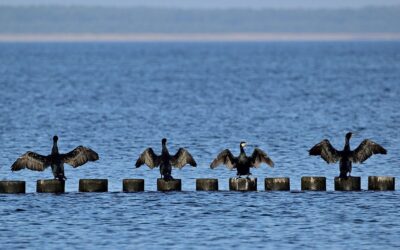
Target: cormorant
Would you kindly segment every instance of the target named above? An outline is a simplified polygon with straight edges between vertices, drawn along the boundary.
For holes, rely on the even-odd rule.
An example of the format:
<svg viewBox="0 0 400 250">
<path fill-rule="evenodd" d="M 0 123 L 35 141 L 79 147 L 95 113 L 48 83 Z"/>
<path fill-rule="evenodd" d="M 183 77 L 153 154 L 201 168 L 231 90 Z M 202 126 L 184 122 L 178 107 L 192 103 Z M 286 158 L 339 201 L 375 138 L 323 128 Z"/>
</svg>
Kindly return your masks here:
<svg viewBox="0 0 400 250">
<path fill-rule="evenodd" d="M 99 159 L 99 157 L 97 153 L 89 148 L 81 146 L 76 147 L 75 149 L 66 154 L 60 154 L 57 145 L 58 137 L 54 135 L 53 140 L 53 145 L 52 150 L 50 155 L 46 156 L 41 155 L 34 152 L 29 151 L 22 155 L 15 161 L 11 167 L 11 171 L 18 171 L 22 169 L 27 168 L 31 170 L 40 171 L 44 171 L 47 167 L 51 166 L 52 172 L 55 179 L 62 180 L 66 180 L 64 172 L 64 163 L 71 165 L 75 168 L 80 166 L 84 164 L 89 161 L 95 161 Z"/>
<path fill-rule="evenodd" d="M 247 176 L 251 175 L 250 170 L 251 167 L 259 167 L 260 163 L 265 163 L 271 167 L 275 166 L 274 165 L 273 161 L 269 158 L 267 154 L 263 151 L 261 149 L 255 148 L 252 155 L 250 157 L 246 156 L 244 149 L 246 142 L 240 142 L 240 153 L 238 157 L 234 157 L 230 150 L 228 149 L 223 150 L 213 161 L 209 167 L 213 169 L 222 164 L 227 166 L 230 169 L 236 168 L 238 177 L 240 177 L 243 175 L 247 175 Z"/>
<path fill-rule="evenodd" d="M 152 169 L 159 166 L 160 170 L 161 177 L 165 180 L 172 180 L 173 178 L 171 174 L 172 170 L 172 166 L 176 167 L 180 169 L 187 164 L 188 164 L 196 168 L 197 164 L 190 153 L 186 149 L 180 148 L 174 156 L 170 155 L 166 145 L 168 139 L 162 138 L 162 152 L 160 156 L 155 154 L 152 148 L 147 148 L 140 156 L 137 160 L 135 166 L 137 168 L 144 164 L 145 164 Z"/>
<path fill-rule="evenodd" d="M 317 144 L 309 150 L 309 155 L 319 155 L 328 163 L 335 163 L 339 161 L 340 171 L 340 178 L 347 178 L 347 172 L 350 176 L 352 169 L 352 163 L 362 163 L 374 154 L 385 154 L 388 152 L 383 147 L 376 143 L 372 141 L 367 139 L 361 142 L 361 143 L 354 151 L 350 150 L 350 144 L 349 142 L 352 135 L 351 131 L 345 135 L 345 145 L 343 151 L 336 150 L 327 139 L 324 140 Z"/>
</svg>

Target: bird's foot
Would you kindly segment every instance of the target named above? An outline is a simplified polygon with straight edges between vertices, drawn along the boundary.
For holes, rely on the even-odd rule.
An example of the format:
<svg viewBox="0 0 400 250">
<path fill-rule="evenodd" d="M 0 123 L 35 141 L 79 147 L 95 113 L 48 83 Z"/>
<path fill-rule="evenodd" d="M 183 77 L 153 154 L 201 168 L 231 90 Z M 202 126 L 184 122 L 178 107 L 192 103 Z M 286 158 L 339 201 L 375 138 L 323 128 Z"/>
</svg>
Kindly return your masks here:
<svg viewBox="0 0 400 250">
<path fill-rule="evenodd" d="M 60 181 L 64 181 L 67 180 L 67 177 L 63 175 L 60 175 L 54 178 L 55 179 Z"/>
</svg>

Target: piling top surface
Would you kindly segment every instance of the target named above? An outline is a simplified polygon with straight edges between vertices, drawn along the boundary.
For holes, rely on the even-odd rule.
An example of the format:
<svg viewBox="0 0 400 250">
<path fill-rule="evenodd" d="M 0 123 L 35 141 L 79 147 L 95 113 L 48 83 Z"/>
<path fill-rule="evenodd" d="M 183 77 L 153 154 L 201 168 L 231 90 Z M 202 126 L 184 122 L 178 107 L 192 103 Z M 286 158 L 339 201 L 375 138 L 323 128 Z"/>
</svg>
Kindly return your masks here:
<svg viewBox="0 0 400 250">
<path fill-rule="evenodd" d="M 212 179 L 202 178 L 200 179 L 196 179 L 196 183 L 197 185 L 205 183 L 204 184 L 208 183 L 206 184 L 217 183 L 218 183 L 218 179 Z"/>
<path fill-rule="evenodd" d="M 233 177 L 229 178 L 230 182 L 231 180 L 234 181 L 257 181 L 257 177 Z"/>
<path fill-rule="evenodd" d="M 37 184 L 41 185 L 48 184 L 60 184 L 65 183 L 65 181 L 56 179 L 40 179 L 42 180 L 37 180 Z"/>
<path fill-rule="evenodd" d="M 143 182 L 146 180 L 142 179 L 123 179 L 123 182 Z"/>
<path fill-rule="evenodd" d="M 301 177 L 301 179 L 326 179 L 326 177 L 322 176 L 305 176 Z"/>
<path fill-rule="evenodd" d="M 379 181 L 386 181 L 395 179 L 395 177 L 391 176 L 369 176 L 368 178 L 372 180 Z"/>
<path fill-rule="evenodd" d="M 39 179 L 36 181 L 44 181 L 53 182 L 60 181 L 62 180 L 54 179 Z"/>
<path fill-rule="evenodd" d="M 98 182 L 96 181 L 101 182 L 106 182 L 109 180 L 107 179 L 81 179 L 78 181 L 82 182 L 80 181 L 85 182 Z"/>
<path fill-rule="evenodd" d="M 9 184 L 13 184 L 13 183 L 17 184 L 21 183 L 25 183 L 25 181 L 17 180 L 0 180 L 0 183 Z"/>
<path fill-rule="evenodd" d="M 362 178 L 358 176 L 354 176 L 342 177 L 336 176 L 335 179 L 341 179 L 345 180 L 354 179 L 359 179 Z"/>
</svg>

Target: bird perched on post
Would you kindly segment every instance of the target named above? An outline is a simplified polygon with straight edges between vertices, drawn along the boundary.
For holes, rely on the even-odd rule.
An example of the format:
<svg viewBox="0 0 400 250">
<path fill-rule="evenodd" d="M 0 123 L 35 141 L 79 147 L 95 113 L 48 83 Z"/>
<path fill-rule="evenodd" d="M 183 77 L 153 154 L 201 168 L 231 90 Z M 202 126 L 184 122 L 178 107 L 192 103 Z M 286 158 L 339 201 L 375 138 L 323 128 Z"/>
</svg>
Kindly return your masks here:
<svg viewBox="0 0 400 250">
<path fill-rule="evenodd" d="M 71 165 L 75 168 L 80 166 L 90 161 L 95 161 L 99 159 L 99 157 L 97 153 L 89 148 L 81 146 L 76 147 L 75 149 L 66 154 L 60 154 L 57 145 L 58 137 L 54 135 L 53 140 L 53 145 L 52 150 L 50 155 L 45 156 L 29 151 L 22 155 L 15 161 L 11 167 L 11 171 L 18 171 L 25 168 L 36 171 L 44 171 L 47 167 L 51 166 L 52 172 L 55 179 L 62 180 L 66 180 L 64 172 L 64 163 Z"/>
<path fill-rule="evenodd" d="M 368 139 L 362 141 L 360 145 L 353 151 L 350 148 L 350 139 L 354 133 L 348 132 L 345 137 L 345 145 L 342 151 L 335 149 L 327 139 L 324 140 L 317 144 L 309 150 L 309 155 L 318 155 L 322 157 L 328 164 L 333 163 L 339 162 L 340 173 L 339 178 L 345 178 L 351 175 L 352 167 L 352 163 L 362 163 L 374 154 L 387 154 L 387 151 L 383 147 L 376 143 Z"/>
<path fill-rule="evenodd" d="M 213 169 L 222 164 L 227 166 L 230 170 L 236 168 L 237 172 L 237 176 L 240 177 L 243 175 L 247 175 L 247 176 L 251 175 L 250 168 L 254 167 L 258 168 L 261 163 L 265 163 L 271 167 L 275 167 L 273 162 L 264 151 L 260 150 L 262 149 L 255 148 L 251 156 L 249 158 L 245 153 L 244 149 L 247 143 L 243 141 L 240 143 L 240 153 L 238 157 L 234 157 L 230 150 L 226 149 L 219 153 L 217 157 L 213 160 L 210 166 Z"/>
<path fill-rule="evenodd" d="M 197 164 L 190 153 L 184 148 L 179 148 L 176 154 L 172 156 L 170 155 L 166 145 L 168 139 L 162 138 L 162 152 L 160 156 L 155 154 L 152 148 L 147 148 L 140 156 L 137 160 L 135 166 L 137 168 L 144 164 L 145 164 L 152 169 L 159 166 L 160 170 L 161 177 L 165 180 L 172 180 L 173 178 L 171 174 L 172 170 L 172 166 L 176 167 L 180 169 L 188 164 L 196 168 Z"/>
</svg>

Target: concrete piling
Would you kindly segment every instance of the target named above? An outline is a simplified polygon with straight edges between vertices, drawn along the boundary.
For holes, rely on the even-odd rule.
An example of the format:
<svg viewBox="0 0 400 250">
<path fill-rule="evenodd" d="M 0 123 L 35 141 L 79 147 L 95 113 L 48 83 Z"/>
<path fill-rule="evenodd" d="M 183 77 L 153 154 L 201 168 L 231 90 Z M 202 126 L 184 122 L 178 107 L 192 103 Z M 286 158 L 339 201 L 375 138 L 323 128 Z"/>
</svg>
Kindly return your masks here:
<svg viewBox="0 0 400 250">
<path fill-rule="evenodd" d="M 106 179 L 80 179 L 79 182 L 79 192 L 107 192 L 108 190 L 108 180 Z"/>
<path fill-rule="evenodd" d="M 124 179 L 123 182 L 123 192 L 140 192 L 144 191 L 144 186 L 145 182 L 144 179 Z"/>
<path fill-rule="evenodd" d="M 234 177 L 236 178 L 230 178 L 229 181 L 229 190 L 234 191 L 257 191 L 257 178 L 240 178 Z"/>
<path fill-rule="evenodd" d="M 395 177 L 387 176 L 369 176 L 368 179 L 368 190 L 379 191 L 394 191 L 395 189 Z"/>
<path fill-rule="evenodd" d="M 201 179 L 196 179 L 196 190 L 199 191 L 218 191 L 218 179 L 215 179 L 203 178 Z"/>
<path fill-rule="evenodd" d="M 50 179 L 46 180 L 37 180 L 37 187 L 36 189 L 38 193 L 64 193 L 65 191 L 65 181 L 63 181 L 55 179 Z"/>
<path fill-rule="evenodd" d="M 26 189 L 26 185 L 25 181 L 0 181 L 0 193 L 5 194 L 12 194 L 25 193 Z"/>
<path fill-rule="evenodd" d="M 360 191 L 361 189 L 361 179 L 360 177 L 356 177 L 353 176 L 345 178 L 335 177 L 334 181 L 334 185 L 335 191 Z"/>
<path fill-rule="evenodd" d="M 157 181 L 157 190 L 160 191 L 181 191 L 181 179 L 163 180 L 165 179 L 158 178 Z"/>
<path fill-rule="evenodd" d="M 304 191 L 326 191 L 326 177 L 320 177 L 306 176 L 301 178 L 301 189 Z"/>
<path fill-rule="evenodd" d="M 290 179 L 286 177 L 277 177 L 273 178 L 265 178 L 265 182 L 264 180 L 265 186 L 265 190 L 268 191 L 290 191 Z"/>
</svg>

